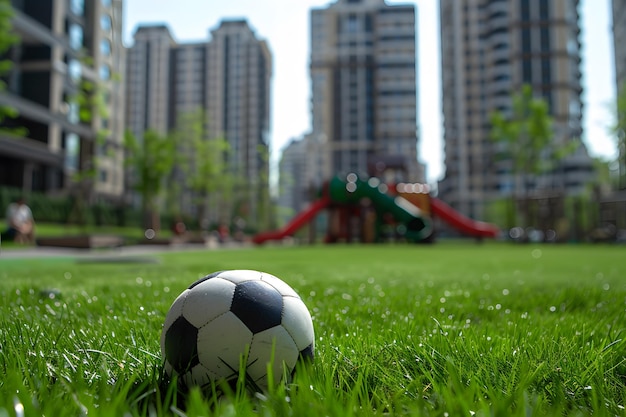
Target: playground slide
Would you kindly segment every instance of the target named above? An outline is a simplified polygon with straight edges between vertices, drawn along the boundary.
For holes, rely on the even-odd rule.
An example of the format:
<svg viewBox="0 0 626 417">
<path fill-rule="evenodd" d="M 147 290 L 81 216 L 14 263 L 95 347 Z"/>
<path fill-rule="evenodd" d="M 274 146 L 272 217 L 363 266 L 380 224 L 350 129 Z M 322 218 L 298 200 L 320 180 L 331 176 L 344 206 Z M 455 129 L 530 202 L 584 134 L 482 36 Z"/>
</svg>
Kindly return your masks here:
<svg viewBox="0 0 626 417">
<path fill-rule="evenodd" d="M 486 237 L 493 238 L 497 237 L 499 230 L 496 226 L 492 224 L 471 219 L 458 212 L 444 202 L 436 198 L 431 198 L 431 209 L 434 215 L 440 218 L 450 225 L 466 235 L 477 237 Z"/>
<path fill-rule="evenodd" d="M 270 240 L 280 240 L 295 233 L 299 229 L 313 219 L 317 214 L 320 211 L 327 207 L 329 203 L 329 197 L 323 197 L 312 203 L 308 208 L 307 208 L 294 217 L 290 222 L 281 229 L 274 231 L 270 231 L 258 234 L 254 236 L 253 241 L 256 244 L 260 244 Z"/>
<path fill-rule="evenodd" d="M 367 181 L 360 180 L 355 174 L 350 174 L 345 181 L 337 177 L 331 180 L 329 189 L 331 201 L 336 202 L 356 202 L 365 197 L 369 198 L 378 211 L 390 213 L 396 221 L 405 225 L 406 229 L 405 237 L 410 240 L 417 242 L 428 238 L 432 233 L 432 222 L 426 217 L 421 215 L 420 209 L 402 197 L 399 196 L 393 197 L 386 194 L 386 185 L 380 183 L 377 178 L 371 178 Z"/>
</svg>

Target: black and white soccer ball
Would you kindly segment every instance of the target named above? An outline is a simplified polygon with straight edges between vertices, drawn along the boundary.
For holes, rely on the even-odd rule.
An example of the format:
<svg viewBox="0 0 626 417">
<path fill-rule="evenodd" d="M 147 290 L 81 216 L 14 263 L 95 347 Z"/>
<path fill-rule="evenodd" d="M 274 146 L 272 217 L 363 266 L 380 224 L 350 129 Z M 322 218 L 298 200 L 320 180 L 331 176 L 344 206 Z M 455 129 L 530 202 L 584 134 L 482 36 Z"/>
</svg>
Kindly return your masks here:
<svg viewBox="0 0 626 417">
<path fill-rule="evenodd" d="M 292 377 L 298 361 L 312 361 L 314 354 L 314 330 L 311 315 L 298 294 L 285 282 L 271 274 L 250 270 L 229 270 L 212 273 L 193 283 L 176 298 L 166 316 L 161 336 L 161 352 L 165 361 L 165 371 L 170 378 L 176 375 L 183 386 L 207 386 L 212 383 L 226 382 L 232 384 L 238 380 L 243 365 L 247 384 L 251 387 L 262 390 L 267 388 L 269 383 Z M 270 381 L 268 370 L 273 375 Z"/>
</svg>

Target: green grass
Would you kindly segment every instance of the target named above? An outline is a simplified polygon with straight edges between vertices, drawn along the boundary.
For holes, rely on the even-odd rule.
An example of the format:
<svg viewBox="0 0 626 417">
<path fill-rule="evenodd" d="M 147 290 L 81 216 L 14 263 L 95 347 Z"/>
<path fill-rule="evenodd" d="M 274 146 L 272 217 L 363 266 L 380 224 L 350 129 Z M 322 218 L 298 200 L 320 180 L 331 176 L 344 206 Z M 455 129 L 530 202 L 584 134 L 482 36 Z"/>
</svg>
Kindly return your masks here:
<svg viewBox="0 0 626 417">
<path fill-rule="evenodd" d="M 143 230 L 139 227 L 124 227 L 102 226 L 88 225 L 84 226 L 59 224 L 55 223 L 37 223 L 36 228 L 37 236 L 42 237 L 56 236 L 77 235 L 95 233 L 114 234 L 138 238 L 143 237 Z M 171 233 L 167 229 L 162 232 L 171 235 Z"/>
<path fill-rule="evenodd" d="M 65 236 L 75 236 L 89 234 L 97 234 L 114 235 L 122 237 L 127 244 L 132 244 L 144 239 L 144 230 L 139 227 L 125 227 L 103 226 L 90 225 L 82 226 L 68 224 L 50 223 L 42 223 L 40 222 L 36 224 L 35 233 L 36 238 L 56 237 Z M 20 249 L 28 246 L 10 241 L 3 241 L 1 244 L 1 249 Z M 165 227 L 157 233 L 159 238 L 168 238 L 172 237 L 172 232 Z M 2 231 L 5 226 L 0 226 Z"/>
<path fill-rule="evenodd" d="M 440 243 L 430 246 L 335 246 L 260 248 L 158 254 L 159 263 L 84 263 L 71 258 L 21 260 L 0 258 L 0 416 L 16 414 L 14 410 L 23 407 L 26 415 L 76 415 L 103 416 L 142 415 L 385 416 L 389 415 L 440 416 L 625 415 L 626 398 L 626 248 L 615 246 L 550 246 Z M 162 382 L 159 340 L 163 319 L 174 298 L 195 279 L 218 269 L 258 268 L 281 277 L 299 292 L 313 315 L 316 334 L 316 359 L 311 369 L 297 374 L 294 384 L 257 397 L 238 393 L 219 399 L 195 391 L 183 396 Z"/>
</svg>

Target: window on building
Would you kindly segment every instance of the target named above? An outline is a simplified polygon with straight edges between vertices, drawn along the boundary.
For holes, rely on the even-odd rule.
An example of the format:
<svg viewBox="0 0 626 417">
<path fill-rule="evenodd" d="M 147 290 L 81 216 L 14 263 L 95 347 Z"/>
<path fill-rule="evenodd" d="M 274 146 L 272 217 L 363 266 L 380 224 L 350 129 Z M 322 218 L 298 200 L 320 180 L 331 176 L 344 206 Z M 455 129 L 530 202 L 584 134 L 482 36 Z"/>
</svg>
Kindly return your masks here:
<svg viewBox="0 0 626 417">
<path fill-rule="evenodd" d="M 350 170 L 353 171 L 358 171 L 359 167 L 358 151 L 354 150 L 350 150 L 349 152 L 349 156 L 350 162 L 349 161 Z"/>
<path fill-rule="evenodd" d="M 343 166 L 342 161 L 342 152 L 340 151 L 333 151 L 333 160 L 334 170 L 338 172 L 342 170 Z"/>
<path fill-rule="evenodd" d="M 110 41 L 106 39 L 102 39 L 100 43 L 100 51 L 102 55 L 106 56 L 110 56 L 111 54 L 111 46 Z"/>
<path fill-rule="evenodd" d="M 68 121 L 73 124 L 78 124 L 79 120 L 79 107 L 77 103 L 75 102 L 70 102 L 72 103 L 67 103 L 68 105 Z"/>
<path fill-rule="evenodd" d="M 372 16 L 368 14 L 368 15 L 365 16 L 365 23 L 364 21 L 365 27 L 365 31 L 368 32 L 372 32 L 373 29 Z"/>
<path fill-rule="evenodd" d="M 539 10 L 540 20 L 549 20 L 549 1 L 547 0 L 540 0 L 539 5 Z"/>
<path fill-rule="evenodd" d="M 521 35 L 522 39 L 522 53 L 525 54 L 529 54 L 531 51 L 531 33 L 530 29 L 526 28 L 525 27 L 522 31 Z"/>
<path fill-rule="evenodd" d="M 358 30 L 358 19 L 356 15 L 354 14 L 350 14 L 347 19 L 347 31 L 351 33 L 356 33 Z"/>
<path fill-rule="evenodd" d="M 76 51 L 80 50 L 83 46 L 83 30 L 81 26 L 75 23 L 72 23 L 69 28 L 69 43 L 71 48 Z"/>
<path fill-rule="evenodd" d="M 521 3 L 521 20 L 524 21 L 530 21 L 530 1 L 528 0 L 522 0 Z"/>
<path fill-rule="evenodd" d="M 524 83 L 531 83 L 532 81 L 532 63 L 530 59 L 524 59 L 522 63 L 522 79 Z"/>
<path fill-rule="evenodd" d="M 99 75 L 101 80 L 109 80 L 110 78 L 110 69 L 108 65 L 101 65 L 99 69 Z"/>
<path fill-rule="evenodd" d="M 72 59 L 68 64 L 68 73 L 71 80 L 75 82 L 79 81 L 82 75 L 82 68 L 80 63 L 78 60 Z"/>
<path fill-rule="evenodd" d="M 81 16 L 84 14 L 84 0 L 71 0 L 70 5 L 70 11 L 76 15 Z"/>
<path fill-rule="evenodd" d="M 65 154 L 64 165 L 66 170 L 74 171 L 78 169 L 79 165 L 80 143 L 78 135 L 74 133 L 68 133 L 65 137 Z"/>
<path fill-rule="evenodd" d="M 493 48 L 495 50 L 504 50 L 508 49 L 508 44 L 503 42 L 499 42 L 501 43 L 497 43 Z"/>
<path fill-rule="evenodd" d="M 541 27 L 540 32 L 540 43 L 541 51 L 544 52 L 549 52 L 550 50 L 550 31 L 549 27 Z"/>
<path fill-rule="evenodd" d="M 569 109 L 570 117 L 577 118 L 581 116 L 581 107 L 580 102 L 576 99 L 570 99 L 569 105 Z"/>
<path fill-rule="evenodd" d="M 567 50 L 570 55 L 574 55 L 578 54 L 578 44 L 576 39 L 574 35 L 572 38 L 568 39 L 567 46 Z"/>
<path fill-rule="evenodd" d="M 550 90 L 548 90 L 544 89 L 542 93 L 542 97 L 546 103 L 548 107 L 548 111 L 551 112 L 553 108 L 552 104 L 552 94 Z"/>
<path fill-rule="evenodd" d="M 107 31 L 111 30 L 112 26 L 112 21 L 110 16 L 105 14 L 103 14 L 100 19 L 100 25 L 102 30 Z"/>
<path fill-rule="evenodd" d="M 541 60 L 542 76 L 542 84 L 547 85 L 551 84 L 551 64 L 550 59 L 545 58 Z"/>
</svg>

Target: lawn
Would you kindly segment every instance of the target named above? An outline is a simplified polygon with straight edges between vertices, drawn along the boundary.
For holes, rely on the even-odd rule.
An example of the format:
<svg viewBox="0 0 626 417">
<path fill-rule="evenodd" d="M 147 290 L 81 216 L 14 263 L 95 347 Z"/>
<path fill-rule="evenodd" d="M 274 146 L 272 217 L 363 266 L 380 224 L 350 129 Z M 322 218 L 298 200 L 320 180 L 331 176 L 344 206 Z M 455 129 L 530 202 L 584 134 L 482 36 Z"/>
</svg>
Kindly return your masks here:
<svg viewBox="0 0 626 417">
<path fill-rule="evenodd" d="M 273 247 L 154 254 L 154 262 L 100 262 L 84 258 L 0 259 L 0 415 L 65 415 L 114 416 L 130 415 L 379 416 L 386 415 L 437 416 L 626 415 L 626 248 L 617 246 L 576 246 L 440 243 L 432 245 Z M 312 368 L 296 374 L 293 384 L 262 395 L 235 394 L 219 399 L 194 391 L 179 394 L 163 380 L 159 341 L 163 319 L 175 297 L 189 284 L 208 273 L 225 269 L 259 269 L 280 277 L 298 290 L 313 316 L 316 334 L 316 358 Z"/>
<path fill-rule="evenodd" d="M 88 235 L 112 235 L 122 237 L 128 243 L 138 242 L 144 238 L 144 231 L 138 227 L 124 227 L 102 226 L 89 225 L 83 226 L 67 224 L 49 223 L 37 222 L 35 230 L 35 234 L 36 238 L 61 237 Z M 24 248 L 24 245 L 16 243 L 12 241 L 2 241 L 0 245 L 0 250 L 9 249 L 7 250 Z M 164 229 L 159 232 L 159 237 L 170 238 L 172 234 L 171 230 Z M 4 231 L 4 225 L 2 225 L 0 230 Z"/>
<path fill-rule="evenodd" d="M 36 227 L 36 233 L 37 237 L 48 237 L 69 236 L 89 234 L 96 234 L 117 235 L 132 241 L 144 238 L 144 230 L 139 227 L 129 227 L 100 226 L 90 225 L 84 226 L 59 224 L 53 223 L 38 223 Z M 159 233 L 159 237 L 172 237 L 172 232 L 167 228 L 163 228 Z"/>
</svg>

